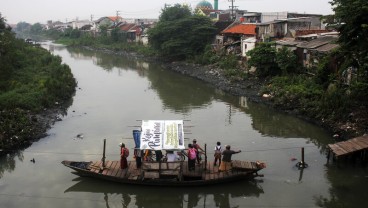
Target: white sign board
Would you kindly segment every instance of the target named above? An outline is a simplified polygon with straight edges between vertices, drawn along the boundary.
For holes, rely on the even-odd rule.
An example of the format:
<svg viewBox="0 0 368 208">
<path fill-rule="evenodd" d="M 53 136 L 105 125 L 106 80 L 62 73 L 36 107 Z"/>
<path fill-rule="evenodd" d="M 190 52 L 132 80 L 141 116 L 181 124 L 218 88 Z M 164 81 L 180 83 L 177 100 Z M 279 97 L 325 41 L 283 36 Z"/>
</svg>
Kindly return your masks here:
<svg viewBox="0 0 368 208">
<path fill-rule="evenodd" d="M 181 149 L 185 149 L 184 141 L 183 120 L 142 120 L 142 130 L 140 140 L 140 149 L 163 150 Z"/>
</svg>

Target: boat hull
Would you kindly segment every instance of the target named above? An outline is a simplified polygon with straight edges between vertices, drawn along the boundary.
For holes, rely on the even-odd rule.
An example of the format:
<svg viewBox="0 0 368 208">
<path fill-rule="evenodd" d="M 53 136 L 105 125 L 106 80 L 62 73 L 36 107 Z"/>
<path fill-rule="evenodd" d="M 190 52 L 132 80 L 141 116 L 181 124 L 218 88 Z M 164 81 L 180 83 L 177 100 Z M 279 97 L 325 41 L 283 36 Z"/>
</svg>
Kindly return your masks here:
<svg viewBox="0 0 368 208">
<path fill-rule="evenodd" d="M 107 161 L 104 168 L 101 161 L 90 162 L 62 161 L 62 164 L 74 170 L 73 174 L 83 177 L 89 177 L 126 184 L 153 186 L 199 186 L 231 182 L 231 181 L 248 180 L 260 176 L 257 172 L 263 168 L 259 166 L 254 162 L 249 162 L 245 163 L 241 161 L 235 161 L 240 164 L 247 165 L 247 167 L 240 168 L 224 172 L 219 172 L 217 167 L 212 164 L 213 163 L 197 165 L 195 171 L 189 171 L 187 167 L 187 162 L 184 161 L 179 163 L 175 162 L 157 163 L 155 162 L 143 164 L 142 168 L 138 169 L 135 166 L 135 162 L 133 161 L 128 162 L 128 169 L 121 170 L 119 161 Z"/>
</svg>

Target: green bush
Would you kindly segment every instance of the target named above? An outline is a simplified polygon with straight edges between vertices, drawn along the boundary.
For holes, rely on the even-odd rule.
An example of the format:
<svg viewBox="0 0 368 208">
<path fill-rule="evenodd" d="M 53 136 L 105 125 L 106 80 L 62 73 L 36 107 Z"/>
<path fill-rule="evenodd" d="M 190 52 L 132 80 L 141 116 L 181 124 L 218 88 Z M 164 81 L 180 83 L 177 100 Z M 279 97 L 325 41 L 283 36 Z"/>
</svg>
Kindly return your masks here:
<svg viewBox="0 0 368 208">
<path fill-rule="evenodd" d="M 237 67 L 238 63 L 238 59 L 236 55 L 230 54 L 231 55 L 224 56 L 220 59 L 218 65 L 219 63 L 219 67 L 226 70 L 227 69 L 233 69 Z"/>
</svg>

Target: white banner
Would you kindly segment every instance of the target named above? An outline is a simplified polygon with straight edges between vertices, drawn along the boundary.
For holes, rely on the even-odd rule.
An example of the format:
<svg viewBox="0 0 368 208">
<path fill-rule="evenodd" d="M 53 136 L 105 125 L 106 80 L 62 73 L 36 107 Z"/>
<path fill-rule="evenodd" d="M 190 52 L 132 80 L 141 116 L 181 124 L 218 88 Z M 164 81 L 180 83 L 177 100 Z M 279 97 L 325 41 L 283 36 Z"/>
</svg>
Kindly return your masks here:
<svg viewBox="0 0 368 208">
<path fill-rule="evenodd" d="M 182 120 L 142 120 L 142 127 L 140 149 L 164 150 L 179 149 L 185 149 L 184 139 L 183 122 Z"/>
</svg>

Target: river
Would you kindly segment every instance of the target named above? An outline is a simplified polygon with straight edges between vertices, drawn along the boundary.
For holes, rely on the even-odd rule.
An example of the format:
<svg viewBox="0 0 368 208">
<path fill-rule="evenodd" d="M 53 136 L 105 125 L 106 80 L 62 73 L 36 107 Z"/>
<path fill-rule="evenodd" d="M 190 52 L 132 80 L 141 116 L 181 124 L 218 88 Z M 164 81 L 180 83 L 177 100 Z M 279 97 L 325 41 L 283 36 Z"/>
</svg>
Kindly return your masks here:
<svg viewBox="0 0 368 208">
<path fill-rule="evenodd" d="M 48 132 L 48 136 L 39 140 L 23 151 L 19 151 L 0 158 L 0 207 L 8 208 L 23 207 L 52 208 L 77 207 L 81 208 L 106 207 L 220 207 L 224 208 L 235 207 L 368 207 L 367 197 L 368 177 L 367 169 L 358 165 L 347 165 L 332 163 L 326 164 L 325 145 L 332 142 L 331 135 L 323 129 L 295 117 L 275 111 L 261 104 L 249 102 L 243 97 L 232 96 L 198 80 L 163 69 L 160 65 L 133 58 L 128 58 L 80 49 L 71 49 L 49 43 L 42 45 L 54 54 L 62 57 L 64 63 L 68 64 L 78 82 L 78 87 L 72 103 L 60 120 L 56 122 Z M 125 185 L 79 177 L 71 173 L 72 171 L 61 164 L 61 160 L 98 160 L 102 159 L 103 139 L 107 140 L 106 151 L 108 160 L 119 160 L 119 143 L 124 142 L 128 148 L 134 147 L 132 132 L 142 119 L 175 119 L 186 120 L 185 124 L 191 126 L 187 131 L 187 143 L 196 138 L 201 146 L 205 144 L 212 150 L 218 140 L 224 145 L 229 144 L 236 150 L 241 149 L 241 153 L 234 155 L 232 159 L 264 161 L 268 167 L 260 172 L 264 177 L 255 180 L 203 187 L 182 188 L 149 187 Z M 295 165 L 301 158 L 301 147 L 305 147 L 305 161 L 309 166 L 300 171 Z M 208 156 L 212 161 L 212 153 Z"/>
</svg>

